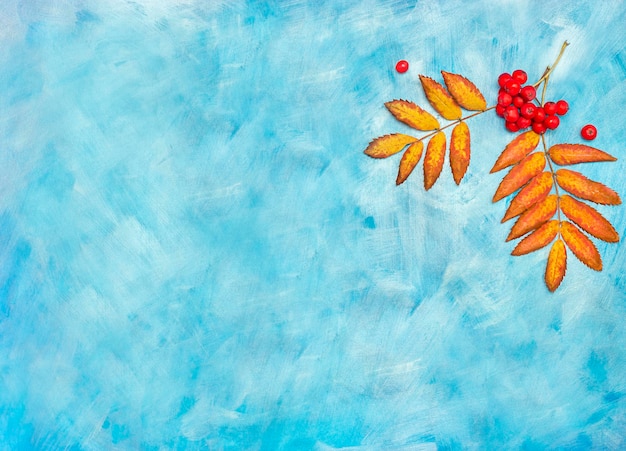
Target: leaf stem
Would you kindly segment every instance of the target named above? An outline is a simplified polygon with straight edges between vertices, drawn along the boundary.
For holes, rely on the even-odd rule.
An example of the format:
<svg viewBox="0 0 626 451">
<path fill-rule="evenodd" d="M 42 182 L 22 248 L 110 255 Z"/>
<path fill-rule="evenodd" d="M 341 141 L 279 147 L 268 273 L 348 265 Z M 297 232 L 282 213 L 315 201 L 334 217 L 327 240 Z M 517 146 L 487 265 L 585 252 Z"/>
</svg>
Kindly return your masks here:
<svg viewBox="0 0 626 451">
<path fill-rule="evenodd" d="M 494 105 L 483 110 L 473 113 L 469 115 L 453 121 L 442 127 L 438 128 L 427 134 L 418 139 L 419 141 L 427 139 L 444 130 L 450 127 L 459 123 L 467 120 L 479 115 L 496 108 L 496 106 Z"/>
<path fill-rule="evenodd" d="M 548 82 L 551 75 L 554 69 L 558 64 L 560 60 L 563 55 L 566 48 L 569 44 L 568 40 L 564 42 L 556 59 L 552 65 L 547 67 L 543 74 L 537 82 L 532 85 L 536 88 L 542 83 L 544 83 L 542 90 L 541 99 L 541 105 L 543 105 Z"/>
<path fill-rule="evenodd" d="M 560 201 L 560 197 L 558 185 L 555 171 L 549 154 L 547 145 L 546 143 L 545 134 L 541 134 L 541 139 L 544 150 L 545 158 L 548 163 L 549 167 L 552 177 L 553 181 L 553 185 L 557 198 L 556 203 L 557 201 L 557 216 L 559 223 L 559 234 L 560 236 L 561 220 Z"/>
</svg>

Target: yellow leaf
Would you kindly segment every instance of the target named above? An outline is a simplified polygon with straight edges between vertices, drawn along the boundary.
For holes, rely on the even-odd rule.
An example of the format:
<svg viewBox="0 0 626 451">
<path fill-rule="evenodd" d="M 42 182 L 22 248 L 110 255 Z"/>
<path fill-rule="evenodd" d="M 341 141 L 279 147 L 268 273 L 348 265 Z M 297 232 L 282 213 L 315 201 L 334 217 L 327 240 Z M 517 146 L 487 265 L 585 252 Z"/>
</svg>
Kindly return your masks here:
<svg viewBox="0 0 626 451">
<path fill-rule="evenodd" d="M 590 180 L 582 174 L 578 172 L 565 169 L 558 169 L 556 173 L 558 185 L 570 193 L 580 198 L 601 204 L 608 205 L 617 205 L 621 204 L 621 200 L 618 194 L 614 191 L 601 183 Z"/>
<path fill-rule="evenodd" d="M 424 162 L 424 186 L 426 190 L 429 190 L 434 184 L 438 178 L 443 168 L 446 145 L 446 137 L 444 132 L 439 132 L 433 136 L 428 144 Z"/>
<path fill-rule="evenodd" d="M 393 100 L 384 104 L 396 119 L 418 130 L 425 131 L 434 130 L 440 127 L 439 123 L 435 117 L 431 114 L 412 102 L 404 100 Z"/>
<path fill-rule="evenodd" d="M 598 271 L 602 271 L 602 262 L 601 257 L 596 247 L 591 240 L 574 225 L 567 221 L 561 223 L 561 234 L 566 244 L 578 259 L 583 263 L 592 269 Z"/>
<path fill-rule="evenodd" d="M 557 144 L 549 148 L 549 155 L 553 162 L 559 165 L 570 165 L 579 163 L 592 162 L 616 161 L 616 158 L 605 152 L 589 146 L 578 144 Z"/>
<path fill-rule="evenodd" d="M 566 272 L 567 260 L 566 249 L 562 240 L 556 240 L 551 248 L 548 258 L 545 275 L 545 282 L 548 288 L 551 292 L 555 291 L 561 283 Z"/>
<path fill-rule="evenodd" d="M 531 179 L 542 172 L 546 163 L 545 155 L 541 152 L 536 152 L 524 158 L 520 163 L 513 167 L 503 179 L 493 197 L 493 202 L 496 202 L 512 193 L 526 184 Z"/>
<path fill-rule="evenodd" d="M 410 144 L 419 140 L 416 138 L 408 135 L 397 133 L 399 134 L 393 134 L 382 136 L 373 140 L 364 151 L 365 154 L 373 158 L 386 158 L 399 152 L 409 144 Z"/>
<path fill-rule="evenodd" d="M 535 176 L 526 186 L 525 185 L 513 199 L 502 220 L 504 222 L 522 213 L 537 202 L 545 198 L 549 193 L 553 185 L 553 180 L 552 173 L 547 171 Z"/>
<path fill-rule="evenodd" d="M 461 109 L 454 99 L 450 95 L 443 86 L 431 78 L 421 75 L 419 76 L 425 95 L 435 110 L 443 117 L 448 120 L 453 120 L 460 119 L 462 115 Z"/>
<path fill-rule="evenodd" d="M 423 142 L 420 140 L 410 145 L 403 155 L 403 156 L 400 162 L 398 176 L 397 175 L 396 185 L 399 185 L 405 181 L 411 173 L 419 161 L 421 157 L 423 150 Z"/>
<path fill-rule="evenodd" d="M 540 139 L 540 135 L 531 130 L 520 134 L 507 145 L 502 153 L 497 160 L 490 172 L 493 173 L 515 164 L 519 162 L 537 147 Z"/>
<path fill-rule="evenodd" d="M 441 72 L 448 90 L 452 96 L 460 106 L 468 110 L 476 111 L 477 110 L 483 111 L 487 108 L 487 104 L 485 98 L 475 85 L 466 78 L 460 75 L 442 71 Z"/>
<path fill-rule="evenodd" d="M 603 217 L 599 212 L 592 207 L 575 199 L 568 195 L 564 195 L 560 197 L 559 204 L 562 212 L 573 222 L 581 228 L 597 238 L 607 242 L 619 242 L 619 236 L 617 232 L 608 220 Z"/>
<path fill-rule="evenodd" d="M 557 208 L 557 196 L 553 194 L 548 196 L 543 200 L 537 203 L 521 215 L 513 226 L 506 240 L 507 241 L 518 238 L 535 229 L 541 226 L 555 215 Z"/>
<path fill-rule="evenodd" d="M 517 256 L 530 253 L 546 246 L 556 237 L 559 229 L 559 220 L 552 220 L 547 222 L 519 242 L 512 252 L 512 255 Z"/>
<path fill-rule="evenodd" d="M 458 185 L 464 176 L 469 165 L 470 157 L 470 133 L 469 128 L 465 122 L 461 122 L 455 126 L 451 134 L 450 153 L 450 163 L 454 179 L 457 185 Z"/>
</svg>

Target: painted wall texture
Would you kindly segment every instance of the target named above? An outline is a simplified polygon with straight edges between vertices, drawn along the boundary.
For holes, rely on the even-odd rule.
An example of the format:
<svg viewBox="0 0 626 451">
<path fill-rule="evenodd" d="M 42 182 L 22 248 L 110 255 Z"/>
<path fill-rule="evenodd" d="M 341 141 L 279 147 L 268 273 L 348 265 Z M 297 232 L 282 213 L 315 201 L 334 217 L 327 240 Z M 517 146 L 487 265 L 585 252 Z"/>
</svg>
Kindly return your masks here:
<svg viewBox="0 0 626 451">
<path fill-rule="evenodd" d="M 118 0 L 2 0 L 0 16 L 0 449 L 83 450 L 123 449 L 240 450 L 622 449 L 626 448 L 626 245 L 598 243 L 605 270 L 594 273 L 571 256 L 563 285 L 552 295 L 542 281 L 547 251 L 512 258 L 513 243 L 504 243 L 509 228 L 499 223 L 507 205 L 490 201 L 501 177 L 488 172 L 511 136 L 494 113 L 472 121 L 472 162 L 462 184 L 457 188 L 447 167 L 433 189 L 425 193 L 419 171 L 400 187 L 394 186 L 398 159 L 375 161 L 362 154 L 372 137 L 406 129 L 385 110 L 383 102 L 400 97 L 425 105 L 417 74 L 438 77 L 440 69 L 468 76 L 494 104 L 498 73 L 523 68 L 536 80 L 567 40 L 571 43 L 550 81 L 549 96 L 568 99 L 570 111 L 553 137 L 561 142 L 580 142 L 580 126 L 592 122 L 599 130 L 593 145 L 616 156 L 618 162 L 587 165 L 585 174 L 625 194 L 626 2 L 589 0 L 572 2 L 362 0 L 358 1 Z M 621 207 L 598 207 L 623 237 L 626 226 L 625 209 Z M 399 75 L 393 67 L 400 58 L 410 61 L 410 71 Z"/>
</svg>

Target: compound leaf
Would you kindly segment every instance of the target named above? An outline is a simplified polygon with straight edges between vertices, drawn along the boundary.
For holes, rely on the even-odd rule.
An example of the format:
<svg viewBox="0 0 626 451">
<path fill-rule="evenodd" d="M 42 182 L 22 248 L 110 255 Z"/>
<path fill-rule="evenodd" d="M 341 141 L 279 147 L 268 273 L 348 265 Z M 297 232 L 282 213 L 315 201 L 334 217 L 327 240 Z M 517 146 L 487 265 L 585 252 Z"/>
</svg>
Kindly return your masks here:
<svg viewBox="0 0 626 451">
<path fill-rule="evenodd" d="M 536 176 L 525 186 L 518 193 L 511 202 L 502 220 L 504 222 L 522 213 L 539 201 L 545 198 L 549 193 L 553 186 L 553 181 L 552 172 L 546 171 Z"/>
<path fill-rule="evenodd" d="M 615 161 L 618 159 L 605 152 L 589 146 L 580 144 L 558 144 L 551 147 L 550 146 L 549 153 L 551 160 L 558 165 L 569 165 L 590 162 Z"/>
<path fill-rule="evenodd" d="M 421 157 L 423 150 L 424 145 L 421 140 L 411 144 L 405 152 L 402 157 L 399 167 L 399 171 L 397 176 L 396 185 L 399 185 L 405 181 L 411 173 L 419 161 Z"/>
<path fill-rule="evenodd" d="M 428 100 L 436 111 L 443 117 L 448 120 L 456 120 L 461 118 L 462 114 L 461 108 L 443 86 L 431 78 L 421 75 L 419 77 L 425 94 Z"/>
<path fill-rule="evenodd" d="M 435 117 L 431 114 L 412 102 L 404 100 L 395 100 L 385 103 L 386 107 L 396 119 L 418 130 L 425 131 L 434 130 L 440 127 L 439 123 Z"/>
<path fill-rule="evenodd" d="M 448 90 L 452 96 L 460 106 L 468 110 L 476 111 L 478 110 L 482 111 L 487 108 L 487 104 L 485 98 L 475 85 L 466 78 L 460 75 L 447 72 L 441 71 L 445 83 Z"/>
<path fill-rule="evenodd" d="M 557 210 L 557 196 L 552 194 L 536 204 L 521 215 L 513 226 L 506 240 L 507 241 L 518 238 L 533 230 L 534 230 L 542 225 L 554 216 Z"/>
<path fill-rule="evenodd" d="M 542 172 L 546 164 L 546 160 L 544 154 L 541 152 L 536 152 L 524 158 L 520 163 L 513 167 L 503 179 L 493 197 L 493 202 L 496 202 L 512 193 L 526 184 L 531 179 Z"/>
<path fill-rule="evenodd" d="M 490 172 L 493 173 L 515 164 L 519 162 L 537 147 L 540 139 L 540 135 L 531 130 L 520 134 L 507 145 L 497 160 Z"/>
<path fill-rule="evenodd" d="M 546 246 L 553 241 L 557 234 L 559 229 L 559 220 L 550 220 L 533 232 L 521 240 L 517 245 L 512 252 L 512 255 L 517 256 L 524 255 L 542 248 Z"/>
<path fill-rule="evenodd" d="M 559 202 L 561 210 L 568 218 L 582 229 L 597 238 L 607 242 L 619 242 L 619 236 L 617 232 L 608 220 L 603 217 L 599 212 L 592 207 L 567 195 L 560 196 Z"/>
<path fill-rule="evenodd" d="M 545 282 L 548 288 L 551 292 L 555 291 L 561 283 L 565 275 L 567 263 L 567 258 L 565 245 L 561 239 L 554 242 L 551 248 L 548 258 L 545 275 Z"/>
<path fill-rule="evenodd" d="M 621 200 L 618 194 L 614 191 L 601 183 L 590 180 L 582 174 L 578 172 L 565 169 L 558 169 L 556 173 L 557 182 L 560 187 L 577 197 L 600 204 L 609 205 L 617 205 L 621 204 Z"/>
<path fill-rule="evenodd" d="M 399 152 L 409 144 L 418 141 L 418 139 L 408 135 L 398 133 L 396 134 L 391 134 L 382 136 L 373 140 L 364 151 L 365 154 L 373 158 L 386 158 Z"/>
<path fill-rule="evenodd" d="M 583 263 L 592 269 L 598 271 L 602 271 L 602 262 L 601 257 L 596 247 L 591 240 L 574 225 L 566 220 L 561 223 L 561 234 L 565 242 L 575 256 Z"/>
<path fill-rule="evenodd" d="M 469 128 L 465 122 L 461 122 L 455 126 L 451 134 L 450 153 L 450 165 L 452 170 L 454 181 L 458 185 L 466 173 L 470 160 L 470 133 Z"/>
<path fill-rule="evenodd" d="M 442 170 L 444 163 L 446 144 L 446 135 L 441 131 L 432 137 L 428 144 L 423 167 L 424 173 L 424 186 L 426 190 L 429 190 L 434 184 L 438 178 Z"/>
</svg>

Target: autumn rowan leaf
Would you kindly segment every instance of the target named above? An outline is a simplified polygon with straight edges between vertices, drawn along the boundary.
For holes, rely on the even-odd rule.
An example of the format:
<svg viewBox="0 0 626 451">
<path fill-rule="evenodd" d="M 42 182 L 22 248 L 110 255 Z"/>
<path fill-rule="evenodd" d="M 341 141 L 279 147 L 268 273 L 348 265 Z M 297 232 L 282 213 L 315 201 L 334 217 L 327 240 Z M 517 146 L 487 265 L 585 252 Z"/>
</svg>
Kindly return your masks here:
<svg viewBox="0 0 626 451">
<path fill-rule="evenodd" d="M 561 234 L 565 242 L 575 256 L 583 263 L 592 269 L 598 271 L 602 271 L 602 262 L 601 257 L 596 247 L 591 240 L 574 225 L 566 220 L 561 223 Z"/>
<path fill-rule="evenodd" d="M 503 179 L 493 197 L 493 202 L 496 202 L 512 193 L 526 184 L 531 179 L 542 172 L 545 166 L 546 162 L 544 154 L 540 152 L 536 152 L 524 158 L 520 163 L 513 167 Z"/>
<path fill-rule="evenodd" d="M 404 100 L 393 100 L 384 104 L 387 108 L 396 119 L 418 130 L 425 131 L 434 130 L 440 127 L 439 123 L 435 117 L 431 114 L 412 102 Z"/>
<path fill-rule="evenodd" d="M 446 137 L 444 132 L 439 132 L 432 137 L 428 144 L 423 167 L 424 173 L 424 186 L 426 190 L 429 190 L 434 184 L 438 178 L 442 170 L 444 163 L 446 144 Z"/>
<path fill-rule="evenodd" d="M 443 117 L 448 120 L 456 120 L 462 118 L 462 112 L 460 107 L 443 86 L 431 78 L 421 75 L 419 77 L 425 94 L 428 100 L 436 111 Z"/>
<path fill-rule="evenodd" d="M 364 152 L 367 155 L 373 158 L 386 158 L 399 152 L 409 144 L 410 144 L 419 140 L 416 138 L 408 135 L 397 133 L 399 134 L 393 134 L 387 135 L 377 138 L 370 143 Z"/>
<path fill-rule="evenodd" d="M 502 220 L 504 222 L 520 214 L 539 201 L 545 198 L 549 193 L 553 186 L 553 181 L 552 172 L 546 171 L 536 176 L 525 186 L 521 190 L 513 199 Z"/>
<path fill-rule="evenodd" d="M 421 157 L 423 150 L 424 145 L 421 140 L 411 144 L 405 152 L 400 162 L 398 176 L 397 175 L 396 185 L 399 185 L 405 181 L 411 173 L 419 161 Z"/>
<path fill-rule="evenodd" d="M 550 220 L 520 241 L 512 252 L 512 255 L 517 256 L 524 255 L 542 248 L 546 246 L 554 240 L 559 230 L 559 220 Z"/>
<path fill-rule="evenodd" d="M 551 147 L 550 146 L 549 153 L 551 160 L 558 165 L 569 165 L 588 162 L 616 161 L 618 159 L 603 151 L 586 145 L 578 144 L 558 144 Z"/>
<path fill-rule="evenodd" d="M 566 249 L 562 240 L 556 240 L 551 248 L 548 258 L 545 275 L 545 282 L 548 288 L 551 292 L 555 291 L 561 283 L 566 273 L 567 260 Z"/>
<path fill-rule="evenodd" d="M 572 194 L 582 199 L 588 200 L 599 204 L 610 205 L 617 205 L 621 204 L 621 200 L 618 194 L 614 191 L 601 183 L 590 180 L 582 174 L 578 172 L 565 169 L 558 169 L 556 173 L 557 182 L 560 187 Z"/>
<path fill-rule="evenodd" d="M 513 226 L 506 240 L 507 241 L 518 238 L 539 227 L 552 218 L 555 214 L 557 210 L 557 196 L 552 194 L 536 204 L 521 215 Z"/>
<path fill-rule="evenodd" d="M 482 111 L 487 108 L 487 104 L 485 98 L 475 85 L 466 78 L 460 75 L 447 72 L 441 71 L 447 88 L 451 95 L 460 106 L 468 110 L 475 111 L 479 110 Z"/>
<path fill-rule="evenodd" d="M 450 153 L 450 164 L 455 182 L 458 185 L 464 176 L 469 165 L 470 157 L 470 133 L 469 128 L 465 122 L 461 122 L 455 126 L 451 134 Z"/>
<path fill-rule="evenodd" d="M 592 207 L 567 195 L 560 196 L 560 206 L 561 210 L 568 218 L 582 229 L 597 238 L 607 242 L 619 242 L 619 235 L 608 220 L 603 217 L 599 212 Z"/>
<path fill-rule="evenodd" d="M 497 160 L 490 172 L 493 173 L 501 170 L 507 167 L 518 163 L 538 146 L 540 135 L 531 130 L 520 134 L 507 145 L 502 153 Z"/>
</svg>

